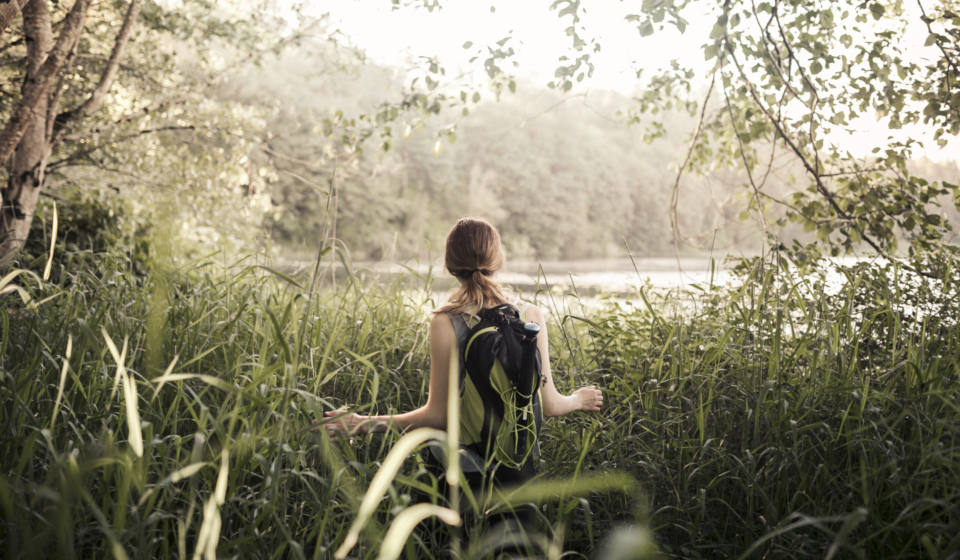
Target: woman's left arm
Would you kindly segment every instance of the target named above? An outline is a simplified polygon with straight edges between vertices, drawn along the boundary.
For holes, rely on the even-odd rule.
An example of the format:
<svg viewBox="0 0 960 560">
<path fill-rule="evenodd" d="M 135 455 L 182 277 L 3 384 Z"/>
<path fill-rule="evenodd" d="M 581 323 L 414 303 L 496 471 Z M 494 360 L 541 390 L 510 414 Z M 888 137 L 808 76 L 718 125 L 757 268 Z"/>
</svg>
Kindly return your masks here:
<svg viewBox="0 0 960 560">
<path fill-rule="evenodd" d="M 447 426 L 447 409 L 450 357 L 455 343 L 455 331 L 451 319 L 444 312 L 434 315 L 430 325 L 430 343 L 431 361 L 428 399 L 425 405 L 415 410 L 400 414 L 367 416 L 349 413 L 346 409 L 324 412 L 327 418 L 337 417 L 336 421 L 326 424 L 328 431 L 334 436 L 337 432 L 349 434 L 385 432 L 391 426 L 403 431 L 423 427 L 429 427 L 444 430 Z"/>
<path fill-rule="evenodd" d="M 529 319 L 540 326 L 540 332 L 537 338 L 537 345 L 541 355 L 541 371 L 546 380 L 546 385 L 541 388 L 543 401 L 543 414 L 548 417 L 561 416 L 576 411 L 592 412 L 599 411 L 603 403 L 603 397 L 601 391 L 594 386 L 582 387 L 571 395 L 567 396 L 561 395 L 556 388 L 552 376 L 549 355 L 549 341 L 545 317 L 540 309 L 532 304 L 528 304 L 527 313 Z"/>
</svg>

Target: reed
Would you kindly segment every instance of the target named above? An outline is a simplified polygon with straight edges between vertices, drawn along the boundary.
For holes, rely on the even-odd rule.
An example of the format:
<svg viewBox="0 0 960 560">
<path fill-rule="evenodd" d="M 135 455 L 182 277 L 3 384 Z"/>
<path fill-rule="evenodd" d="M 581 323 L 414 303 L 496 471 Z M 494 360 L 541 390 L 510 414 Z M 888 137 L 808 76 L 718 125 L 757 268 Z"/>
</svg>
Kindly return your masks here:
<svg viewBox="0 0 960 560">
<path fill-rule="evenodd" d="M 29 273 L 5 275 L 0 298 L 0 426 L 1 545 L 7 557 L 328 558 L 340 547 L 352 557 L 445 558 L 461 534 L 453 526 L 461 498 L 427 474 L 416 452 L 408 454 L 397 432 L 331 441 L 309 425 L 343 404 L 376 413 L 408 410 L 425 402 L 429 364 L 427 328 L 435 278 L 409 276 L 388 282 L 353 271 L 346 284 L 314 290 L 312 275 L 282 274 L 256 254 L 232 263 L 215 256 L 154 269 L 149 277 L 136 276 L 122 256 L 86 259 L 73 271 L 68 255 L 61 257 L 57 285 Z M 797 275 L 773 259 L 753 262 L 737 286 L 695 285 L 680 293 L 639 292 L 625 301 L 609 298 L 588 304 L 573 292 L 560 297 L 547 290 L 528 295 L 550 314 L 553 366 L 562 392 L 588 381 L 605 390 L 605 413 L 549 420 L 544 426 L 540 484 L 498 499 L 539 503 L 543 555 L 617 558 L 668 556 L 688 558 L 950 558 L 960 554 L 960 404 L 956 274 L 946 265 L 937 279 L 916 277 L 894 265 L 845 268 L 846 281 L 834 290 L 818 275 Z M 461 557 L 484 557 L 492 543 L 478 538 L 464 544 Z M 409 507 L 416 490 L 431 496 L 437 507 Z M 476 517 L 466 516 L 466 534 L 476 534 Z"/>
</svg>

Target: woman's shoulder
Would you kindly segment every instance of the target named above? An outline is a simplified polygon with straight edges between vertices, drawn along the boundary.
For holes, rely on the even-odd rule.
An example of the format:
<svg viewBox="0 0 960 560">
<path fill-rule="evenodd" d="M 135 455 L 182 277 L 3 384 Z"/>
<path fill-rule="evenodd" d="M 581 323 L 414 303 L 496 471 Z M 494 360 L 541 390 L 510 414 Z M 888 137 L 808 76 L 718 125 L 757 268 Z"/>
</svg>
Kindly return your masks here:
<svg viewBox="0 0 960 560">
<path fill-rule="evenodd" d="M 512 303 L 518 310 L 521 314 L 525 314 L 530 319 L 535 319 L 543 317 L 543 313 L 538 306 L 531 302 L 528 302 L 517 297 Z"/>
<path fill-rule="evenodd" d="M 454 330 L 452 319 L 448 313 L 444 312 L 433 313 L 430 323 L 430 330 L 434 333 L 438 331 L 453 332 Z"/>
<path fill-rule="evenodd" d="M 454 344 L 457 339 L 456 330 L 450 317 L 444 311 L 433 315 L 430 322 L 429 333 L 429 337 L 431 348 L 449 347 Z"/>
</svg>

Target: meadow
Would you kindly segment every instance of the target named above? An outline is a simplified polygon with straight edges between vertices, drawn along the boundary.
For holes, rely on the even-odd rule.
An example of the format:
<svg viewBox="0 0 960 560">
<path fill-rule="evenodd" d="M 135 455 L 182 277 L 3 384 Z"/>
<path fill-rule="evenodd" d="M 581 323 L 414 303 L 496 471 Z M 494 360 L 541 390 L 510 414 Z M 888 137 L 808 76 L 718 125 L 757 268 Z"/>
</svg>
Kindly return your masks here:
<svg viewBox="0 0 960 560">
<path fill-rule="evenodd" d="M 681 292 L 648 290 L 586 306 L 577 295 L 544 288 L 525 296 L 549 312 L 553 374 L 562 393 L 592 383 L 605 392 L 605 412 L 548 420 L 542 435 L 541 482 L 534 489 L 547 558 L 960 558 L 960 312 L 958 276 L 952 256 L 931 263 L 931 277 L 916 275 L 899 264 L 862 264 L 840 270 L 848 280 L 840 287 L 827 286 L 815 270 L 800 274 L 775 257 L 742 262 L 736 282 L 694 285 Z M 123 254 L 90 257 L 61 256 L 48 282 L 35 273 L 13 271 L 0 281 L 0 458 L 0 547 L 5 558 L 330 558 L 348 535 L 365 493 L 402 434 L 369 435 L 333 442 L 309 425 L 343 404 L 379 414 L 413 409 L 427 400 L 429 310 L 438 304 L 431 289 L 443 277 L 413 274 L 386 282 L 353 273 L 333 287 L 321 267 L 286 276 L 256 254 L 232 262 L 219 255 L 137 271 Z M 422 491 L 446 505 L 447 490 L 429 477 L 418 454 L 409 454 L 374 510 L 350 557 L 442 558 L 453 545 L 462 557 L 484 557 L 491 543 L 462 540 L 462 531 L 429 518 L 401 545 L 384 544 L 387 530 L 408 510 L 412 493 Z"/>
</svg>

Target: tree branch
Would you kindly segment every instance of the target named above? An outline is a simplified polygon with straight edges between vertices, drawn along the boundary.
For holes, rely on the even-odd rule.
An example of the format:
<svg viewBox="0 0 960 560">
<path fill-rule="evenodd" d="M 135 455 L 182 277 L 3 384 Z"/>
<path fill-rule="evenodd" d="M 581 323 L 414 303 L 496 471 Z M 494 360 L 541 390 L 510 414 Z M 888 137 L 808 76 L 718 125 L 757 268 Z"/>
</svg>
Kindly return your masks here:
<svg viewBox="0 0 960 560">
<path fill-rule="evenodd" d="M 146 106 L 117 120 L 103 125 L 90 130 L 60 137 L 58 141 L 69 142 L 86 139 L 105 132 L 138 119 L 150 113 L 161 110 L 166 107 L 187 99 L 192 93 L 178 96 Z"/>
<path fill-rule="evenodd" d="M 803 99 L 790 82 L 789 77 L 785 75 L 782 66 L 782 60 L 778 48 L 776 57 L 774 57 L 768 46 L 768 40 L 771 45 L 776 46 L 775 42 L 768 29 L 773 20 L 777 17 L 776 5 L 772 8 L 772 12 L 770 20 L 766 26 L 762 25 L 759 19 L 755 3 L 751 0 L 751 4 L 754 17 L 760 31 L 761 42 L 767 55 L 778 75 L 788 91 L 794 95 L 797 99 Z"/>
<path fill-rule="evenodd" d="M 686 239 L 680 231 L 679 224 L 679 218 L 677 208 L 679 196 L 679 188 L 682 175 L 692 157 L 693 152 L 702 129 L 702 125 L 704 121 L 708 103 L 715 83 L 716 73 L 714 73 L 702 106 L 700 115 L 685 158 L 683 162 L 678 170 L 672 192 L 669 212 L 671 224 L 673 232 L 676 257 L 679 265 L 679 243 L 681 239 Z"/>
<path fill-rule="evenodd" d="M 808 172 L 814 178 L 817 188 L 837 214 L 849 222 L 858 233 L 862 239 L 881 255 L 887 255 L 872 238 L 865 233 L 856 221 L 840 208 L 833 195 L 822 181 L 819 170 L 813 167 L 800 149 L 783 130 L 779 121 L 773 117 L 759 99 L 751 83 L 747 80 L 744 72 L 737 59 L 732 46 L 729 42 L 729 38 L 725 36 L 725 46 L 741 77 L 747 83 L 746 88 L 755 104 L 764 114 L 768 121 L 772 123 L 785 142 L 797 156 Z"/>
<path fill-rule="evenodd" d="M 307 32 L 319 22 L 319 20 L 305 28 L 300 32 L 293 35 L 268 48 L 253 52 L 230 65 L 212 77 L 198 85 L 193 91 L 165 100 L 153 103 L 126 115 L 117 120 L 86 131 L 61 136 L 58 141 L 69 142 L 85 139 L 100 134 L 138 119 L 146 115 L 160 110 L 184 100 L 193 95 L 201 92 L 219 83 L 227 74 L 250 61 L 262 56 L 270 52 L 278 50 L 291 43 L 295 42 L 305 36 Z"/>
<path fill-rule="evenodd" d="M 110 89 L 117 76 L 125 48 L 128 42 L 140 9 L 140 0 L 131 0 L 130 4 L 119 32 L 116 37 L 115 44 L 97 86 L 83 104 L 76 108 L 58 115 L 54 124 L 53 134 L 57 136 L 66 123 L 72 120 L 84 118 L 95 112 L 101 105 L 103 99 Z"/>
<path fill-rule="evenodd" d="M 46 123 L 46 142 L 49 145 L 55 131 L 54 127 L 57 113 L 63 93 L 67 71 L 60 76 L 52 93 L 48 105 Z M 76 57 L 79 44 L 79 34 L 68 56 L 63 65 L 63 68 L 69 71 Z"/>
<path fill-rule="evenodd" d="M 955 75 L 960 75 L 960 67 L 956 64 L 943 47 L 939 39 L 938 38 L 935 42 L 943 54 L 948 64 L 953 70 Z M 918 5 L 920 8 L 924 23 L 925 23 L 929 33 L 933 34 L 934 33 L 930 24 L 927 20 L 928 19 L 922 4 L 921 0 L 917 0 Z"/>
<path fill-rule="evenodd" d="M 151 129 L 142 130 L 136 133 L 122 136 L 114 138 L 109 141 L 86 149 L 80 150 L 52 163 L 48 164 L 47 169 L 51 171 L 63 166 L 76 159 L 97 151 L 106 146 L 148 134 L 174 130 L 196 130 L 197 126 L 190 125 L 186 126 L 168 126 Z"/>
<path fill-rule="evenodd" d="M 113 168 L 108 167 L 99 162 L 92 160 L 88 160 L 84 163 L 79 163 L 71 164 L 71 166 L 82 167 L 93 167 L 103 171 L 123 176 L 133 178 L 136 185 L 150 187 L 156 190 L 161 191 L 168 189 L 169 185 L 162 184 L 151 181 L 134 173 Z M 111 185 L 106 185 L 118 192 L 120 191 Z"/>
<path fill-rule="evenodd" d="M 286 161 L 302 165 L 315 170 L 325 172 L 327 169 L 321 166 L 319 166 L 313 163 L 289 156 L 278 152 L 269 147 L 268 143 L 259 143 L 258 147 L 265 152 L 273 156 Z M 247 137 L 243 139 L 250 141 Z"/>
<path fill-rule="evenodd" d="M 855 174 L 859 176 L 860 173 L 868 173 L 878 171 L 884 171 L 879 168 L 871 168 L 869 169 L 845 171 L 830 173 L 826 173 L 819 175 L 822 177 L 834 177 L 852 174 Z"/>
<path fill-rule="evenodd" d="M 0 3 L 0 36 L 2 36 L 11 22 L 22 9 L 30 0 L 8 0 L 5 2 Z"/>
<path fill-rule="evenodd" d="M 162 85 L 158 83 L 155 79 L 145 74 L 143 69 L 134 67 L 127 64 L 120 63 L 119 68 L 134 75 L 139 79 L 150 84 L 157 89 L 162 89 Z M 106 63 L 110 59 L 87 53 L 81 53 L 76 56 L 79 59 L 96 61 Z"/>
<path fill-rule="evenodd" d="M 939 36 L 935 36 L 935 43 L 942 53 L 949 67 L 953 70 L 953 74 L 955 77 L 960 76 L 960 69 L 947 52 L 941 43 Z M 918 6 L 920 7 L 922 18 L 930 34 L 934 34 L 932 27 L 929 22 L 922 4 L 921 0 L 917 0 Z M 947 71 L 945 73 L 947 88 L 947 94 L 949 97 L 949 91 L 951 87 L 950 81 L 951 72 Z M 960 118 L 960 107 L 953 106 L 954 112 L 956 112 L 959 120 Z M 947 102 L 948 106 L 953 104 Z"/>
<path fill-rule="evenodd" d="M 819 100 L 816 90 L 812 82 L 807 76 L 802 65 L 795 55 L 780 21 L 779 13 L 774 7 L 774 13 L 778 28 L 789 58 L 791 60 L 797 63 L 798 70 L 802 79 L 810 90 L 811 94 L 815 100 Z"/>
<path fill-rule="evenodd" d="M 742 139 L 736 123 L 735 118 L 726 89 L 726 85 L 724 82 L 723 89 L 725 102 L 734 132 L 737 139 L 742 160 L 747 174 L 748 180 L 754 192 L 757 209 L 758 214 L 762 228 L 765 234 L 769 233 L 765 218 L 763 212 L 763 208 L 760 199 L 760 192 L 753 178 L 751 167 L 747 159 Z M 724 61 L 721 57 L 721 69 Z"/>
<path fill-rule="evenodd" d="M 13 47 L 18 46 L 24 44 L 24 39 L 21 35 L 21 38 L 15 40 L 0 47 L 0 53 L 2 53 Z M 26 5 L 26 3 L 23 4 Z"/>
</svg>

